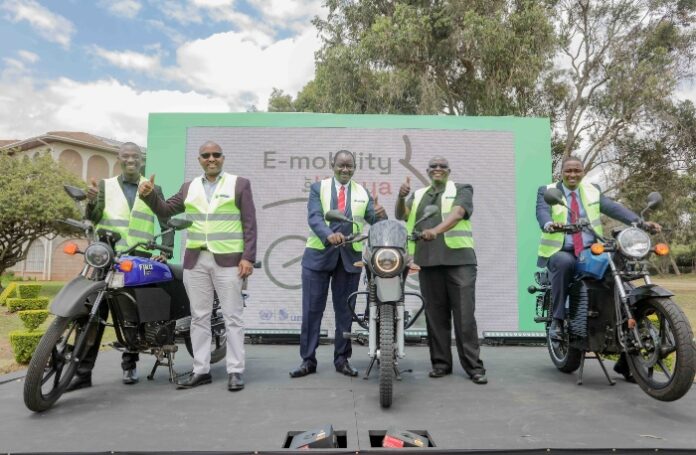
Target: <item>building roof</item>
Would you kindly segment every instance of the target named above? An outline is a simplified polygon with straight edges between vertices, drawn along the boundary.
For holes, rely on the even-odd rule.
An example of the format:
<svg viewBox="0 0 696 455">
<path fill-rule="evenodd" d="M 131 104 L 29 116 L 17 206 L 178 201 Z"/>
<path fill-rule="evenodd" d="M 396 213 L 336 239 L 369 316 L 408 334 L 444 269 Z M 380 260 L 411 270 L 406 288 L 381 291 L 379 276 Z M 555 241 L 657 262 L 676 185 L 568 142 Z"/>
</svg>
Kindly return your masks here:
<svg viewBox="0 0 696 455">
<path fill-rule="evenodd" d="M 34 148 L 43 145 L 47 145 L 53 142 L 60 142 L 94 148 L 109 152 L 117 153 L 120 146 L 123 142 L 118 141 L 87 133 L 83 132 L 57 131 L 53 131 L 42 135 L 22 140 L 0 140 L 0 149 L 17 148 L 22 151 Z M 142 147 L 143 153 L 147 151 Z"/>
</svg>

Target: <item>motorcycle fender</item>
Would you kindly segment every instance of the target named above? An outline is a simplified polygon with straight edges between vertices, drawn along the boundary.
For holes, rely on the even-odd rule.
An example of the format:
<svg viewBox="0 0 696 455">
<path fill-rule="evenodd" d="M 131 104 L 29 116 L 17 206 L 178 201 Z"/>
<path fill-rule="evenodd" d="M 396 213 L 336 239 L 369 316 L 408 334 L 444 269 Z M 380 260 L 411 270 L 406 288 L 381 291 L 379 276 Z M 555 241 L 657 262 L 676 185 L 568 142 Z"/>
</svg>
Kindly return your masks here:
<svg viewBox="0 0 696 455">
<path fill-rule="evenodd" d="M 51 303 L 50 308 L 51 313 L 63 317 L 70 317 L 89 314 L 89 308 L 85 305 L 85 301 L 88 296 L 97 292 L 105 288 L 107 284 L 103 281 L 92 281 L 80 276 L 78 276 L 63 287 L 56 296 Z"/>
<path fill-rule="evenodd" d="M 629 300 L 631 304 L 635 304 L 640 301 L 647 298 L 656 297 L 671 297 L 675 294 L 659 286 L 654 284 L 648 284 L 641 286 L 637 287 L 630 290 L 629 295 Z"/>
<path fill-rule="evenodd" d="M 402 291 L 401 276 L 396 276 L 391 278 L 375 277 L 377 297 L 380 302 L 395 302 L 400 300 L 402 296 Z"/>
</svg>

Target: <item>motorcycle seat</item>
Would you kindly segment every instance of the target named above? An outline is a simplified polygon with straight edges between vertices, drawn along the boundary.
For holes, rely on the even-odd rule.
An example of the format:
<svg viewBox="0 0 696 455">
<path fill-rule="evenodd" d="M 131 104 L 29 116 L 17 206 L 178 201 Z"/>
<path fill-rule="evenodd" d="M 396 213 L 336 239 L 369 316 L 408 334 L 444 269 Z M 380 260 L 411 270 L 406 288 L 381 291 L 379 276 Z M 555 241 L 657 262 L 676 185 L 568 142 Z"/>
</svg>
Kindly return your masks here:
<svg viewBox="0 0 696 455">
<path fill-rule="evenodd" d="M 168 264 L 169 267 L 175 279 L 181 281 L 183 280 L 183 266 L 178 264 Z"/>
</svg>

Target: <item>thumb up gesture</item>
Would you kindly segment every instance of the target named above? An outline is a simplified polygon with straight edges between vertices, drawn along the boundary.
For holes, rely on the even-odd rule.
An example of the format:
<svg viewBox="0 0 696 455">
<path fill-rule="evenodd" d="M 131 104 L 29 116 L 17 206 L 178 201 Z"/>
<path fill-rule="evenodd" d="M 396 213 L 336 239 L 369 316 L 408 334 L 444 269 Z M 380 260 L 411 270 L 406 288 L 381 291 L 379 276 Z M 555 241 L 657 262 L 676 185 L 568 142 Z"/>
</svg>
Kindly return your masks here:
<svg viewBox="0 0 696 455">
<path fill-rule="evenodd" d="M 93 177 L 90 180 L 90 185 L 87 190 L 87 198 L 88 198 L 90 202 L 92 202 L 96 200 L 98 195 L 98 186 L 96 181 Z"/>
<path fill-rule="evenodd" d="M 402 198 L 406 198 L 409 194 L 411 190 L 410 185 L 410 178 L 411 177 L 407 176 L 405 181 L 400 187 L 398 197 L 404 199 Z"/>
<path fill-rule="evenodd" d="M 138 192 L 141 197 L 145 197 L 149 195 L 153 190 L 154 188 L 155 176 L 156 175 L 152 174 L 149 180 L 144 181 L 140 184 L 138 188 Z"/>
</svg>

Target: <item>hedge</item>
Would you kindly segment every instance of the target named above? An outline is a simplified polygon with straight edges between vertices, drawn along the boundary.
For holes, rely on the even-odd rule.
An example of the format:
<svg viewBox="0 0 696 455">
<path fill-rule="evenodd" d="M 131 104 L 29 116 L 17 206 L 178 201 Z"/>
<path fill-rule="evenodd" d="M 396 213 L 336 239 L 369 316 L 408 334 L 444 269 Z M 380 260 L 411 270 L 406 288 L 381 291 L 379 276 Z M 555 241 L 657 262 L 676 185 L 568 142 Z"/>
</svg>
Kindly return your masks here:
<svg viewBox="0 0 696 455">
<path fill-rule="evenodd" d="M 17 284 L 17 293 L 19 298 L 28 299 L 33 299 L 38 297 L 41 289 L 42 285 L 38 284 L 29 284 L 23 283 L 21 284 Z"/>
<path fill-rule="evenodd" d="M 17 313 L 19 317 L 23 322 L 26 329 L 32 331 L 38 328 L 47 318 L 49 314 L 48 310 L 24 310 Z"/>
<path fill-rule="evenodd" d="M 13 298 L 17 296 L 17 283 L 13 282 L 10 282 L 6 288 L 0 294 L 0 305 L 3 305 L 2 306 L 6 305 L 6 300 L 9 298 Z"/>
<path fill-rule="evenodd" d="M 18 330 L 10 332 L 10 343 L 14 354 L 15 362 L 22 364 L 28 364 L 43 334 L 42 332 L 36 331 L 31 331 Z"/>
<path fill-rule="evenodd" d="M 9 312 L 13 312 L 21 310 L 43 310 L 48 307 L 49 299 L 46 297 L 39 297 L 37 298 L 29 299 L 11 298 L 7 299 L 7 306 Z"/>
</svg>

